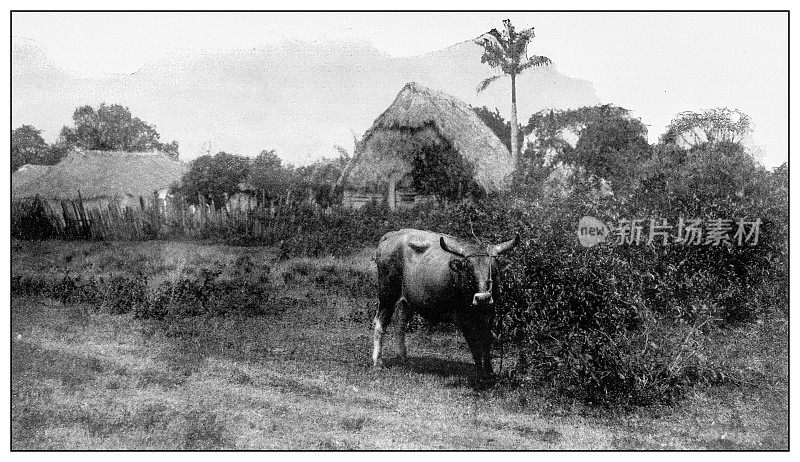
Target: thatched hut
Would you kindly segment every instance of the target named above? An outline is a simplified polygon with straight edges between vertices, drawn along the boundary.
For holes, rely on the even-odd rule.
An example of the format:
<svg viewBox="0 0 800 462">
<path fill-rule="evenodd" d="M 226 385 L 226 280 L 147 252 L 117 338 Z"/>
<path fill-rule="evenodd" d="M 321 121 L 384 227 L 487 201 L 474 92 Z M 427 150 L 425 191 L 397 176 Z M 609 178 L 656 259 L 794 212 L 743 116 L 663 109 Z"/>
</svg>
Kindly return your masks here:
<svg viewBox="0 0 800 462">
<path fill-rule="evenodd" d="M 376 119 L 371 128 L 367 130 L 357 148 L 344 197 L 344 205 L 356 208 L 371 200 L 387 200 L 391 209 L 426 200 L 413 190 L 413 180 L 410 176 L 413 169 L 413 161 L 423 147 L 445 147 L 456 150 L 463 159 L 472 165 L 475 183 L 487 192 L 501 191 L 508 188 L 514 168 L 514 163 L 510 152 L 490 128 L 486 126 L 469 105 L 454 97 L 412 82 L 405 85 L 391 105 Z"/>
<path fill-rule="evenodd" d="M 152 201 L 155 194 L 160 199 L 164 199 L 171 184 L 179 182 L 186 168 L 185 164 L 173 160 L 161 153 L 136 153 L 74 150 L 57 164 L 38 171 L 36 176 L 29 175 L 23 178 L 24 171 L 17 182 L 12 179 L 12 200 L 26 200 L 37 196 L 58 208 L 57 203 L 62 200 L 78 200 L 79 194 L 87 208 L 106 207 L 112 201 L 124 206 L 139 204 L 141 200 Z"/>
</svg>

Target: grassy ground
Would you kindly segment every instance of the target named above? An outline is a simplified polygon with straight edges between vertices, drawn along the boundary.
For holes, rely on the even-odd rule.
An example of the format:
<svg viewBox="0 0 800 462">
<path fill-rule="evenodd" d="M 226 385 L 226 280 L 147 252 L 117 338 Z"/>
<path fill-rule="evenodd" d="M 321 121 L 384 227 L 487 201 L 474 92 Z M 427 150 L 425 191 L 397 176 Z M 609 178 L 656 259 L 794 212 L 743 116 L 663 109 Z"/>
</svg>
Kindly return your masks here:
<svg viewBox="0 0 800 462">
<path fill-rule="evenodd" d="M 676 406 L 626 410 L 591 409 L 535 393 L 498 389 L 478 393 L 471 387 L 472 367 L 466 344 L 457 332 L 419 328 L 408 336 L 410 363 L 406 366 L 394 365 L 390 337 L 387 370 L 373 371 L 369 364 L 371 336 L 368 320 L 373 301 L 369 291 L 373 272 L 369 250 L 344 259 L 292 260 L 276 264 L 270 249 L 213 246 L 190 243 L 13 243 L 12 274 L 35 273 L 56 275 L 66 272 L 97 274 L 142 270 L 167 280 L 191 268 L 212 265 L 230 266 L 245 255 L 253 261 L 252 274 L 269 272 L 271 315 L 247 318 L 195 318 L 171 325 L 133 319 L 132 315 L 110 315 L 85 305 L 65 305 L 43 297 L 17 297 L 12 300 L 12 441 L 13 449 L 511 449 L 785 449 L 788 445 L 788 391 L 784 358 L 764 383 L 697 390 Z M 759 340 L 758 330 L 748 334 Z"/>
</svg>

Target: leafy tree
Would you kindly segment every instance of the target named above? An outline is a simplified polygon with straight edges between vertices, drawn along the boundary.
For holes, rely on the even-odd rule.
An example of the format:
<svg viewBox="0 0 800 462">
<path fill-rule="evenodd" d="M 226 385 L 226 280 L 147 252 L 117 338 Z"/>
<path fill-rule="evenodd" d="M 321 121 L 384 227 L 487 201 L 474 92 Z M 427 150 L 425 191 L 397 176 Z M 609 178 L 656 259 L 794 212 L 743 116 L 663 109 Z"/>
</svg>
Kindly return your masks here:
<svg viewBox="0 0 800 462">
<path fill-rule="evenodd" d="M 606 120 L 599 120 L 590 124 L 582 131 L 575 148 L 569 157 L 574 165 L 585 168 L 587 172 L 610 181 L 615 191 L 625 190 L 630 186 L 630 182 L 637 176 L 637 169 L 649 156 L 649 147 L 646 137 L 646 130 L 644 126 L 639 120 L 626 118 L 611 118 Z"/>
<path fill-rule="evenodd" d="M 248 175 L 250 163 L 248 158 L 219 151 L 216 155 L 203 155 L 192 161 L 189 170 L 184 174 L 178 191 L 185 196 L 187 201 L 194 204 L 198 204 L 198 195 L 206 201 L 214 201 L 215 205 L 220 206 L 225 203 L 225 194 L 231 195 L 239 191 L 239 185 L 244 182 Z"/>
<path fill-rule="evenodd" d="M 761 207 L 775 202 L 774 197 L 782 197 L 774 192 L 781 189 L 775 179 L 781 177 L 769 173 L 740 145 L 733 143 L 718 143 L 714 145 L 705 144 L 694 149 L 684 149 L 674 144 L 660 144 L 654 147 L 652 157 L 643 164 L 639 176 L 636 203 L 653 211 L 669 212 L 679 210 L 686 214 L 698 214 L 715 210 L 723 215 L 737 204 L 748 202 L 761 203 Z"/>
<path fill-rule="evenodd" d="M 495 134 L 511 152 L 511 126 L 510 122 L 506 122 L 496 107 L 493 113 L 485 106 L 478 108 L 473 108 L 473 110 L 479 117 Z M 524 139 L 524 133 L 521 125 L 518 124 L 517 131 L 517 139 L 518 145 L 521 145 Z"/>
<path fill-rule="evenodd" d="M 255 188 L 264 192 L 268 199 L 272 200 L 284 196 L 291 187 L 294 180 L 293 166 L 283 166 L 281 160 L 276 154 L 274 150 L 263 150 L 253 161 L 249 169 L 248 183 Z"/>
<path fill-rule="evenodd" d="M 715 108 L 699 112 L 686 111 L 679 114 L 671 121 L 666 132 L 660 138 L 661 144 L 678 144 L 685 148 L 695 148 L 709 145 L 713 148 L 717 143 L 730 143 L 739 144 L 746 135 L 751 131 L 750 120 L 749 116 L 738 110 L 725 108 Z"/>
<path fill-rule="evenodd" d="M 774 169 L 773 174 L 773 182 L 777 188 L 784 190 L 787 194 L 786 195 L 788 198 L 789 178 L 789 173 L 788 162 L 784 162 L 784 163 Z"/>
<path fill-rule="evenodd" d="M 16 129 L 12 130 L 11 139 L 11 164 L 12 172 L 16 170 L 23 165 L 28 164 L 46 165 L 56 163 L 52 161 L 50 148 L 41 136 L 41 131 L 29 125 L 23 125 Z"/>
<path fill-rule="evenodd" d="M 609 104 L 583 107 L 577 109 L 561 110 L 544 110 L 532 115 L 524 128 L 525 134 L 534 136 L 533 147 L 537 157 L 541 157 L 550 160 L 564 160 L 563 156 L 569 154 L 573 149 L 572 145 L 565 139 L 565 135 L 570 132 L 578 137 L 587 126 L 598 123 L 604 120 L 614 118 L 629 118 L 630 114 L 627 109 Z"/>
<path fill-rule="evenodd" d="M 60 142 L 70 147 L 75 146 L 90 150 L 123 151 L 129 152 L 158 150 L 166 153 L 169 157 L 178 160 L 178 142 L 162 143 L 155 127 L 132 115 L 128 108 L 117 104 L 109 105 L 102 103 L 97 110 L 88 105 L 77 108 L 73 114 L 74 127 L 63 127 L 60 134 Z"/>
<path fill-rule="evenodd" d="M 340 157 L 335 159 L 322 158 L 310 165 L 298 167 L 296 170 L 297 176 L 297 185 L 300 190 L 310 195 L 313 200 L 324 208 L 341 202 L 341 198 L 342 191 L 335 188 L 338 181 L 342 176 L 343 172 L 349 163 L 349 157 L 341 154 Z"/>
<path fill-rule="evenodd" d="M 40 160 L 40 165 L 52 165 L 56 164 L 66 157 L 70 150 L 69 147 L 61 143 L 56 142 L 48 146 L 48 150 L 44 154 Z"/>
<path fill-rule="evenodd" d="M 558 111 L 550 110 L 540 112 L 532 115 L 524 130 L 526 134 L 534 134 L 534 141 L 531 146 L 535 150 L 537 157 L 546 158 L 554 153 L 560 153 L 571 148 L 569 144 L 563 137 L 563 131 L 569 128 L 576 129 L 576 122 L 579 115 L 577 110 L 563 111 Z"/>
<path fill-rule="evenodd" d="M 533 134 L 535 140 L 528 145 L 518 160 L 514 176 L 514 184 L 517 192 L 531 197 L 539 196 L 545 181 L 553 170 L 555 159 L 562 159 L 564 155 L 573 149 L 569 142 L 564 139 L 564 132 L 569 129 L 577 133 L 580 118 L 586 115 L 579 110 L 562 111 L 544 110 L 532 115 L 527 124 L 523 129 L 523 136 Z"/>
<path fill-rule="evenodd" d="M 518 127 L 516 101 L 516 76 L 530 68 L 550 64 L 551 60 L 547 57 L 534 55 L 527 57 L 527 48 L 529 43 L 534 37 L 534 27 L 517 32 L 509 19 L 503 20 L 504 28 L 502 34 L 497 29 L 493 29 L 479 37 L 476 42 L 485 49 L 480 62 L 486 63 L 493 68 L 499 68 L 505 74 L 511 76 L 511 152 L 514 159 L 518 158 L 519 152 Z M 484 90 L 494 81 L 503 75 L 498 75 L 483 80 L 478 87 L 478 93 Z"/>
<path fill-rule="evenodd" d="M 563 111 L 542 111 L 531 116 L 525 132 L 534 134 L 535 140 L 531 149 L 523 160 L 522 165 L 535 165 L 552 156 L 554 161 L 562 161 L 575 166 L 589 175 L 610 181 L 616 191 L 629 189 L 629 184 L 636 176 L 636 171 L 650 155 L 646 127 L 637 119 L 632 118 L 627 109 L 608 104 Z M 564 138 L 567 131 L 577 134 L 578 138 L 574 148 Z"/>
</svg>

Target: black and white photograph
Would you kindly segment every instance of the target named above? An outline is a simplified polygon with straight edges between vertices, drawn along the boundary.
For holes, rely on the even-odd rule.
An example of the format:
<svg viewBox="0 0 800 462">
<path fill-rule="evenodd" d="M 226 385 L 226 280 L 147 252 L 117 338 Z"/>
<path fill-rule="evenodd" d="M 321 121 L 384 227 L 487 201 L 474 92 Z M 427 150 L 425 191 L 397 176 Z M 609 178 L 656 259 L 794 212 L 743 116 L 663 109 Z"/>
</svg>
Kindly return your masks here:
<svg viewBox="0 0 800 462">
<path fill-rule="evenodd" d="M 789 10 L 366 11 L 330 4 L 339 11 L 9 10 L 10 199 L 7 203 L 7 293 L 10 451 L 548 451 L 789 452 L 789 222 L 790 14 Z"/>
</svg>

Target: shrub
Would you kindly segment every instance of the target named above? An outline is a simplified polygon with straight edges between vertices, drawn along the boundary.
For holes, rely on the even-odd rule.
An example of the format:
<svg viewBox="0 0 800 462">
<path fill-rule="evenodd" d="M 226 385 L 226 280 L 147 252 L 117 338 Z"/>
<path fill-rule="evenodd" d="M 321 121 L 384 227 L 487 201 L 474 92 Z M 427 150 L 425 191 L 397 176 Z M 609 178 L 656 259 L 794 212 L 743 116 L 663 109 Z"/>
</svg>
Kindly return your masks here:
<svg viewBox="0 0 800 462">
<path fill-rule="evenodd" d="M 56 279 L 46 279 L 36 275 L 13 275 L 11 282 L 11 293 L 18 296 L 47 296 L 58 300 L 63 304 L 70 304 L 83 303 L 94 305 L 99 309 L 106 308 L 113 314 L 121 314 L 129 312 L 145 304 L 147 299 L 146 280 L 141 274 L 134 277 L 127 277 L 118 275 L 107 278 L 95 276 L 84 277 L 80 275 L 65 274 L 61 277 Z"/>
<path fill-rule="evenodd" d="M 505 274 L 502 290 L 504 303 L 494 325 L 501 345 L 515 348 L 521 353 L 517 370 L 511 373 L 514 380 L 533 380 L 594 404 L 644 404 L 673 401 L 695 383 L 712 383 L 727 375 L 724 363 L 707 359 L 714 346 L 706 340 L 737 325 L 751 322 L 781 311 L 787 305 L 757 302 L 761 300 L 782 301 L 774 280 L 785 281 L 785 216 L 783 210 L 771 210 L 763 205 L 777 200 L 781 192 L 764 191 L 761 196 L 738 198 L 724 197 L 700 206 L 653 209 L 638 206 L 635 198 L 592 198 L 579 191 L 563 202 L 547 204 L 540 209 L 525 203 L 500 204 L 500 210 L 485 210 L 473 216 L 501 220 L 503 216 L 514 219 L 524 239 Z M 631 218 L 672 217 L 762 217 L 761 236 L 757 247 L 660 245 L 580 247 L 575 238 L 576 224 L 582 215 L 593 215 L 608 223 L 619 217 Z"/>
<path fill-rule="evenodd" d="M 31 239 L 44 239 L 56 236 L 58 235 L 58 230 L 52 217 L 39 197 L 29 201 L 13 201 L 11 215 L 11 228 L 13 237 Z"/>
<path fill-rule="evenodd" d="M 202 268 L 196 278 L 182 277 L 175 281 L 163 281 L 145 303 L 140 305 L 134 316 L 143 319 L 171 319 L 198 316 L 229 316 L 233 315 L 252 316 L 266 313 L 265 303 L 269 297 L 263 283 L 255 283 L 248 281 L 225 280 L 217 279 L 221 271 Z"/>
</svg>

